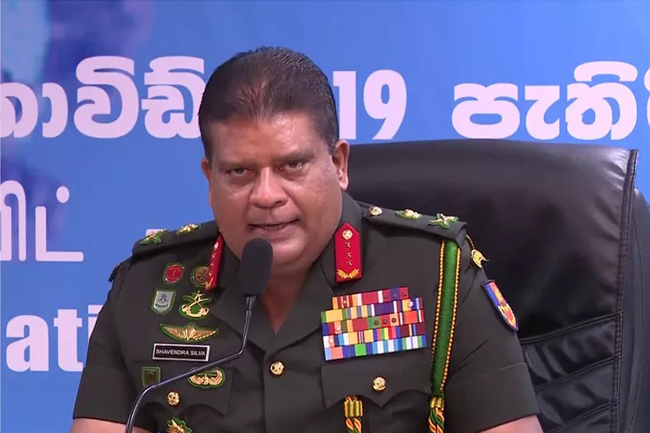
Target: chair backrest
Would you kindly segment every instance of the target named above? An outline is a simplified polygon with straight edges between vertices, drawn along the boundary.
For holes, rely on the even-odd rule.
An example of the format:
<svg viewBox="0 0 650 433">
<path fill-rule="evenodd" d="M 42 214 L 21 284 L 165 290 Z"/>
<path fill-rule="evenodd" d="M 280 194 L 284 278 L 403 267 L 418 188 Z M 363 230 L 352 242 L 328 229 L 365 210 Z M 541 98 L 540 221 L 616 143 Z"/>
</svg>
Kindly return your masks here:
<svg viewBox="0 0 650 433">
<path fill-rule="evenodd" d="M 540 420 L 545 432 L 646 433 L 650 431 L 650 231 L 650 211 L 641 193 L 634 186 L 638 151 L 604 146 L 569 145 L 492 140 L 449 140 L 445 141 L 391 143 L 353 146 L 350 158 L 350 194 L 358 200 L 394 209 L 408 208 L 427 214 L 441 213 L 459 217 L 468 223 L 468 232 L 477 248 L 488 258 L 485 268 L 489 276 L 497 281 L 519 320 L 519 336 L 541 409 Z"/>
</svg>

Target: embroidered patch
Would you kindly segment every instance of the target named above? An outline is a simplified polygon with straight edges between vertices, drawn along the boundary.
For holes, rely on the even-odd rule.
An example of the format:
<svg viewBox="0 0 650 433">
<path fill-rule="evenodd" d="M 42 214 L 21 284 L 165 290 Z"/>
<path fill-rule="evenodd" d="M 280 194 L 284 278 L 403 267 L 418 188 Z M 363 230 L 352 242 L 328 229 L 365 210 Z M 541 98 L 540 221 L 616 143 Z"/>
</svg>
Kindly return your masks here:
<svg viewBox="0 0 650 433">
<path fill-rule="evenodd" d="M 217 367 L 213 370 L 204 373 L 200 373 L 192 376 L 188 378 L 188 382 L 193 386 L 204 389 L 218 388 L 222 386 L 225 382 L 225 373 L 222 369 Z"/>
<path fill-rule="evenodd" d="M 185 268 L 186 267 L 179 263 L 170 263 L 166 265 L 166 267 L 163 276 L 163 281 L 167 284 L 175 284 L 179 282 L 182 278 L 184 273 Z"/>
<path fill-rule="evenodd" d="M 188 319 L 201 319 L 207 316 L 210 310 L 207 306 L 211 301 L 211 298 L 196 290 L 192 295 L 186 295 L 182 298 L 187 302 L 179 306 L 179 313 Z"/>
<path fill-rule="evenodd" d="M 157 314 L 162 315 L 169 313 L 173 306 L 175 298 L 176 292 L 175 290 L 166 290 L 160 289 L 155 292 L 153 299 L 151 307 L 153 311 Z"/>
<path fill-rule="evenodd" d="M 198 327 L 191 323 L 184 326 L 180 326 L 161 324 L 159 325 L 163 333 L 173 339 L 184 342 L 201 342 L 206 340 L 218 333 L 218 329 L 204 328 Z"/>
<path fill-rule="evenodd" d="M 185 421 L 175 416 L 167 422 L 167 428 L 166 433 L 192 433 L 192 429 L 188 427 Z"/>
<path fill-rule="evenodd" d="M 155 343 L 153 349 L 152 359 L 155 360 L 182 361 L 207 362 L 209 359 L 210 346 L 206 345 L 176 344 Z"/>
<path fill-rule="evenodd" d="M 333 299 L 333 309 L 321 312 L 324 353 L 326 361 L 389 353 L 423 348 L 427 346 L 427 330 L 424 318 L 424 307 L 422 298 L 409 298 L 408 287 L 398 287 L 378 291 L 339 296 Z"/>
<path fill-rule="evenodd" d="M 160 367 L 154 366 L 145 366 L 142 369 L 141 377 L 142 375 L 142 384 L 145 388 L 149 386 L 161 382 L 161 371 Z"/>
<path fill-rule="evenodd" d="M 513 311 L 503 296 L 495 281 L 491 280 L 483 285 L 490 299 L 504 320 L 513 330 L 518 331 L 518 324 Z"/>
</svg>

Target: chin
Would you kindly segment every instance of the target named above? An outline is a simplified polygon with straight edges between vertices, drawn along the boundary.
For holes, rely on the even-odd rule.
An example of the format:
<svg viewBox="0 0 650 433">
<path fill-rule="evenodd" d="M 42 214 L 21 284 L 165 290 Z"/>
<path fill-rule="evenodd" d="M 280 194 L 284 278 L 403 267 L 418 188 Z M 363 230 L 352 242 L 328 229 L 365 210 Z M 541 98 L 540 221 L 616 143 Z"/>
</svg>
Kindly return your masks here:
<svg viewBox="0 0 650 433">
<path fill-rule="evenodd" d="M 277 245 L 272 242 L 273 250 L 273 263 L 274 267 L 290 268 L 299 266 L 304 256 L 305 248 L 299 248 L 293 245 Z"/>
</svg>

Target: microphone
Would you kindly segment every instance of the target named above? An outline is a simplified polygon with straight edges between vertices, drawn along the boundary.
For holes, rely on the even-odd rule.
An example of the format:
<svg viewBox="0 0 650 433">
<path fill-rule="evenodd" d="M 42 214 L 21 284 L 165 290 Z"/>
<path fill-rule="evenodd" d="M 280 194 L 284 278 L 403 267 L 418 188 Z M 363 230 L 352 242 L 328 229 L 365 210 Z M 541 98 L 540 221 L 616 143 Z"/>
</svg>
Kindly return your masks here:
<svg viewBox="0 0 650 433">
<path fill-rule="evenodd" d="M 252 308 L 257 298 L 264 293 L 271 271 L 273 256 L 272 247 L 268 241 L 260 238 L 256 238 L 247 242 L 242 253 L 238 274 L 241 292 L 246 298 L 246 312 L 242 336 L 242 343 L 239 351 L 233 354 L 193 369 L 182 374 L 151 385 L 142 390 L 132 407 L 125 429 L 125 433 L 131 433 L 134 426 L 135 417 L 145 395 L 150 392 L 167 385 L 190 377 L 196 374 L 207 371 L 241 356 L 247 343 L 250 322 L 252 314 Z"/>
</svg>

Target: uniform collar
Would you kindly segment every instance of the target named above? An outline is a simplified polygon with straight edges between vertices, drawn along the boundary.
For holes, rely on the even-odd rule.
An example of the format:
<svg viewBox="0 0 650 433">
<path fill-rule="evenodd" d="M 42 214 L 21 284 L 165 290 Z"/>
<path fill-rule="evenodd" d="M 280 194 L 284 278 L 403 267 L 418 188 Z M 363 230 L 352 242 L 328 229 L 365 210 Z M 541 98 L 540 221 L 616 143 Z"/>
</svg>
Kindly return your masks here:
<svg viewBox="0 0 650 433">
<path fill-rule="evenodd" d="M 333 288 L 348 281 L 352 281 L 361 278 L 363 273 L 364 251 L 364 244 L 362 226 L 362 208 L 348 193 L 342 192 L 342 210 L 340 219 L 335 232 L 317 260 L 313 265 L 320 266 L 329 284 Z M 232 283 L 240 261 L 224 242 L 217 286 L 222 290 L 228 287 Z M 337 279 L 337 271 L 341 271 L 346 274 Z M 345 240 L 351 233 L 353 237 Z"/>
<path fill-rule="evenodd" d="M 342 198 L 342 210 L 340 220 L 335 231 L 318 260 L 318 264 L 322 269 L 323 273 L 329 284 L 333 288 L 350 281 L 356 280 L 362 277 L 365 251 L 362 227 L 362 209 L 354 199 L 347 193 L 343 191 Z"/>
<path fill-rule="evenodd" d="M 346 287 L 349 281 L 357 280 L 362 276 L 363 254 L 362 223 L 363 209 L 346 193 L 342 193 L 342 212 L 336 231 L 316 261 L 312 264 L 305 284 L 296 301 L 295 305 L 278 334 L 273 333 L 260 302 L 256 304 L 251 323 L 249 338 L 252 343 L 262 349 L 268 357 L 319 329 L 321 325 L 320 312 L 331 308 L 333 293 L 340 288 Z M 223 245 L 223 252 L 216 291 L 220 297 L 210 312 L 228 324 L 239 333 L 243 333 L 242 320 L 245 310 L 245 302 L 237 287 L 238 281 L 235 277 L 239 260 L 227 246 Z M 342 253 L 341 244 L 345 250 L 346 246 L 337 241 L 337 234 L 342 236 L 347 229 L 351 232 L 345 234 L 351 246 L 358 246 L 352 265 L 356 265 L 360 274 L 343 282 L 337 280 L 336 273 L 341 264 L 337 257 Z M 371 247 L 375 249 L 375 242 Z"/>
</svg>

